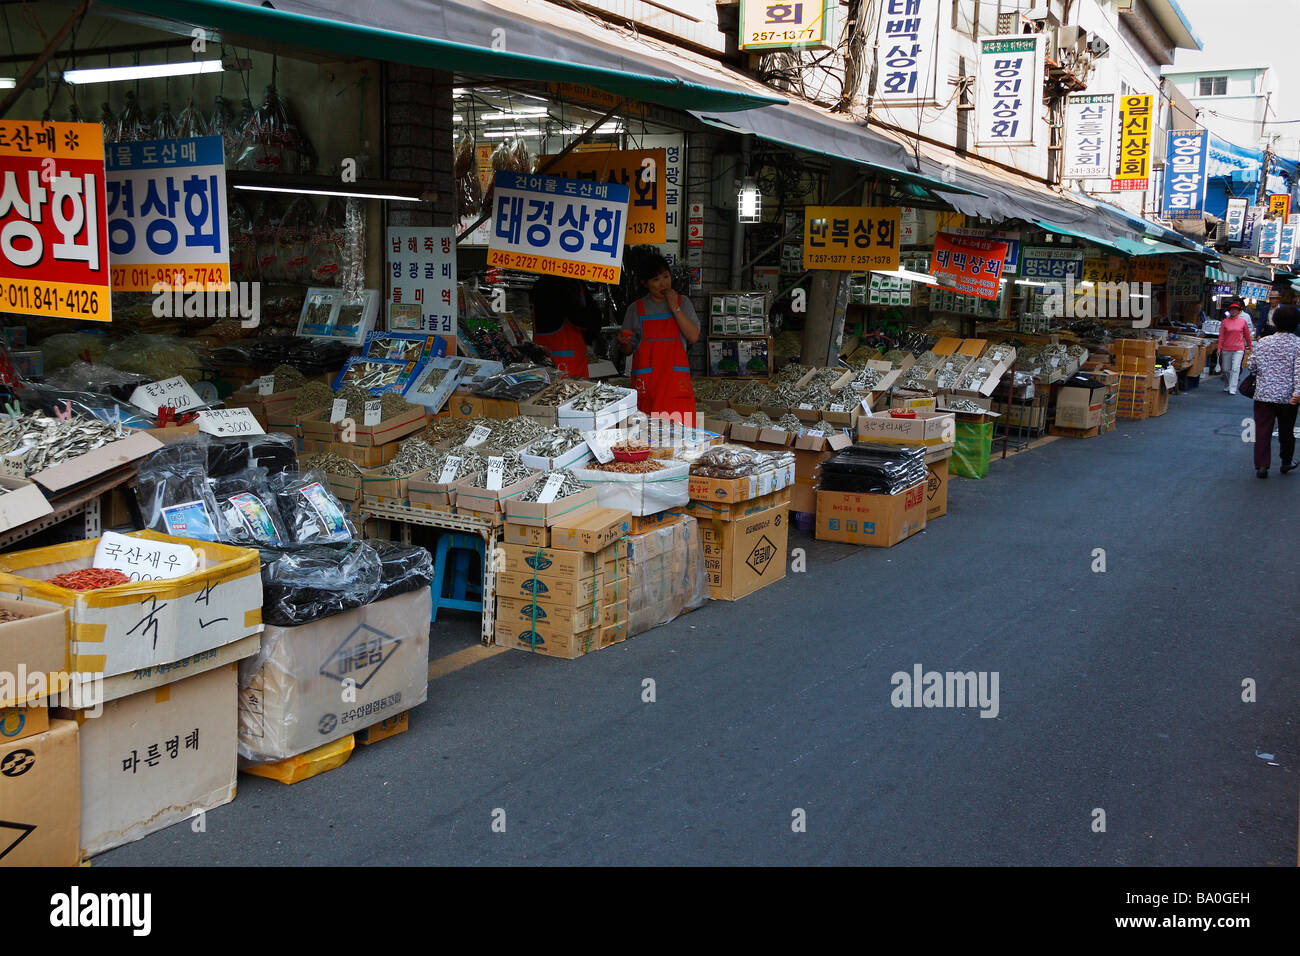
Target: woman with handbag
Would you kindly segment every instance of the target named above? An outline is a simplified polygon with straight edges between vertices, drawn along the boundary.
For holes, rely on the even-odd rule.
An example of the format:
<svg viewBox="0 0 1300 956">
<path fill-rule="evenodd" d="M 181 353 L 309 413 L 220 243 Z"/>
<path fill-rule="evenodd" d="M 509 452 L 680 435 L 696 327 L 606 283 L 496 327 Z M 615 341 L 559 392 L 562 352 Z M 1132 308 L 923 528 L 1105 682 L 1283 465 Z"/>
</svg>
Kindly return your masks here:
<svg viewBox="0 0 1300 956">
<path fill-rule="evenodd" d="M 1281 457 L 1281 471 L 1284 475 L 1300 466 L 1294 459 L 1296 441 L 1294 432 L 1300 404 L 1300 338 L 1296 334 L 1300 313 L 1295 306 L 1285 305 L 1274 311 L 1273 318 L 1276 334 L 1262 338 L 1256 344 L 1248 361 L 1249 376 L 1241 384 L 1241 393 L 1254 398 L 1253 413 L 1255 425 L 1254 462 L 1258 478 L 1267 478 L 1271 457 L 1271 439 L 1274 423 L 1278 426 Z"/>
</svg>

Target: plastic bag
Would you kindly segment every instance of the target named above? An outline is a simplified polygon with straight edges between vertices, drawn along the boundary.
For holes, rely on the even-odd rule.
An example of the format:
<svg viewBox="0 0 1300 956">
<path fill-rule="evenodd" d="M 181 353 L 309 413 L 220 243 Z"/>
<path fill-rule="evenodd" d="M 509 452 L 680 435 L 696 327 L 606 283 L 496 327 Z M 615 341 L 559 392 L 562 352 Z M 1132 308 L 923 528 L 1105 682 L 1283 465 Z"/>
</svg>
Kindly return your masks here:
<svg viewBox="0 0 1300 956">
<path fill-rule="evenodd" d="M 138 102 L 134 91 L 127 91 L 125 95 L 125 103 L 119 115 L 117 131 L 113 141 L 122 142 L 148 140 L 150 136 L 149 125 L 144 116 L 143 110 Z"/>
<path fill-rule="evenodd" d="M 207 481 L 206 468 L 206 449 L 201 441 L 183 441 L 159 449 L 139 467 L 136 494 L 142 521 L 146 529 L 175 536 L 213 541 L 221 539 L 224 529 L 219 508 Z"/>
<path fill-rule="evenodd" d="M 79 333 L 61 333 L 49 336 L 40 342 L 44 368 L 47 373 L 70 365 L 85 353 L 90 355 L 92 362 L 100 363 L 109 348 L 109 342 L 103 335 Z"/>
<path fill-rule="evenodd" d="M 274 495 L 291 544 L 326 544 L 347 542 L 355 537 L 354 531 L 347 519 L 341 504 L 329 489 L 327 476 L 322 472 L 313 470 L 308 472 L 285 471 L 269 479 L 268 486 Z"/>
<path fill-rule="evenodd" d="M 116 342 L 104 352 L 103 361 L 119 370 L 137 373 L 148 377 L 149 381 L 160 381 L 180 375 L 191 381 L 198 381 L 202 376 L 202 358 L 192 347 L 195 340 L 160 334 L 138 334 L 129 336 Z"/>
<path fill-rule="evenodd" d="M 673 525 L 630 536 L 628 561 L 615 569 L 616 578 L 626 576 L 630 637 L 672 620 L 680 614 L 701 607 L 710 597 L 705 573 L 702 549 L 696 518 L 685 516 Z"/>
<path fill-rule="evenodd" d="M 306 282 L 313 287 L 330 287 L 338 284 L 343 261 L 344 231 L 346 227 L 346 203 L 335 197 L 327 202 L 312 230 L 308 252 L 308 276 Z"/>
<path fill-rule="evenodd" d="M 177 139 L 179 127 L 176 116 L 172 112 L 169 103 L 164 103 L 160 111 L 155 117 L 150 129 L 151 139 Z"/>
<path fill-rule="evenodd" d="M 191 97 L 185 107 L 177 117 L 177 136 L 181 138 L 196 138 L 208 135 L 207 122 Z"/>
<path fill-rule="evenodd" d="M 453 174 L 459 219 L 476 216 L 481 212 L 483 203 L 483 193 L 477 169 L 475 144 L 471 138 L 467 136 L 462 138 L 455 148 Z"/>
<path fill-rule="evenodd" d="M 270 434 L 242 437 L 210 437 L 207 442 L 207 468 L 209 477 L 216 478 L 231 476 L 250 468 L 261 468 L 269 478 L 284 472 L 297 470 L 296 440 L 293 436 L 281 433 Z"/>
<path fill-rule="evenodd" d="M 287 534 L 279 514 L 275 498 L 269 491 L 266 472 L 258 468 L 249 468 L 231 475 L 213 479 L 209 481 L 222 516 L 223 529 L 222 540 L 241 546 L 281 546 L 287 543 Z"/>
<path fill-rule="evenodd" d="M 380 589 L 374 600 L 381 600 L 429 586 L 433 580 L 434 566 L 432 555 L 424 547 L 403 545 L 394 542 L 379 540 L 372 540 L 367 542 L 376 552 L 381 563 L 382 572 Z"/>
<path fill-rule="evenodd" d="M 263 103 L 253 112 L 240 131 L 240 149 L 236 164 L 237 169 L 291 174 L 310 173 L 315 167 L 315 151 L 294 119 L 291 106 L 272 84 L 266 88 Z"/>
<path fill-rule="evenodd" d="M 316 213 L 311 201 L 307 196 L 301 196 L 292 203 L 279 224 L 276 233 L 277 254 L 286 278 L 289 282 L 307 284 L 310 280 L 309 251 Z"/>
<path fill-rule="evenodd" d="M 379 554 L 365 542 L 355 541 L 342 546 L 312 546 L 295 549 L 260 548 L 263 595 L 263 619 L 266 624 L 282 626 L 299 625 L 371 603 L 380 589 L 383 572 Z"/>
</svg>

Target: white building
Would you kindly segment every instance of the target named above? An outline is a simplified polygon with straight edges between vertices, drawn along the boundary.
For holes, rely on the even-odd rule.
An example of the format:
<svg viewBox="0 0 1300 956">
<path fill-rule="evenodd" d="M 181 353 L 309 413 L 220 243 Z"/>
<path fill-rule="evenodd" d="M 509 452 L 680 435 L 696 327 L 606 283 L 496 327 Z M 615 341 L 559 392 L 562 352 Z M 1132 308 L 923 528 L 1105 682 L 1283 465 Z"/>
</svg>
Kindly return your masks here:
<svg viewBox="0 0 1300 956">
<path fill-rule="evenodd" d="M 1177 57 L 1174 65 L 1164 68 L 1163 72 L 1168 81 L 1184 93 L 1197 109 L 1199 123 L 1218 137 L 1239 146 L 1263 148 L 1268 143 L 1280 155 L 1290 159 L 1300 159 L 1300 143 L 1291 125 L 1276 125 L 1278 92 L 1275 71 L 1271 64 L 1248 65 L 1230 61 L 1212 62 L 1207 54 L 1192 54 Z"/>
</svg>

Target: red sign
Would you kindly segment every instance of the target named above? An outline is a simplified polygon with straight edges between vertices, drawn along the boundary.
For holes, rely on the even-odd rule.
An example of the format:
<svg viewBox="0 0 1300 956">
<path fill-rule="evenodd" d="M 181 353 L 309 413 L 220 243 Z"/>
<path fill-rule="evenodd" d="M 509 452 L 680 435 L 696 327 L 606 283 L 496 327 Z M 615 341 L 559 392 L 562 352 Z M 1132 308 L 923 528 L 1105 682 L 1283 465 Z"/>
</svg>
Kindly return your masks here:
<svg viewBox="0 0 1300 956">
<path fill-rule="evenodd" d="M 101 125 L 95 123 L 0 121 L 0 311 L 98 321 L 111 321 L 110 274 L 107 244 L 104 156 Z"/>
<path fill-rule="evenodd" d="M 929 270 L 931 275 L 947 275 L 955 279 L 955 285 L 943 284 L 957 292 L 988 299 L 996 300 L 1009 246 L 1008 242 L 955 235 L 941 232 L 937 236 Z"/>
</svg>

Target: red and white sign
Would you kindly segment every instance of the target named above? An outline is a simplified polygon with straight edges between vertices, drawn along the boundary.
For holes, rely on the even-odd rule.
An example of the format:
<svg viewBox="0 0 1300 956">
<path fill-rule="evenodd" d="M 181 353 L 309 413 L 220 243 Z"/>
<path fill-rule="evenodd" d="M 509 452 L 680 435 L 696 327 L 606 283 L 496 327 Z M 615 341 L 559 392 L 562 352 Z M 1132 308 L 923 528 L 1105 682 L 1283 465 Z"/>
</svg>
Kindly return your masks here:
<svg viewBox="0 0 1300 956">
<path fill-rule="evenodd" d="M 111 321 L 110 276 L 107 242 L 103 130 L 98 123 L 0 121 L 0 311 L 95 321 Z"/>
<path fill-rule="evenodd" d="M 941 232 L 937 234 L 929 271 L 931 275 L 948 275 L 956 282 L 940 284 L 957 292 L 988 299 L 997 299 L 1008 248 L 1008 242 L 953 235 Z"/>
</svg>

